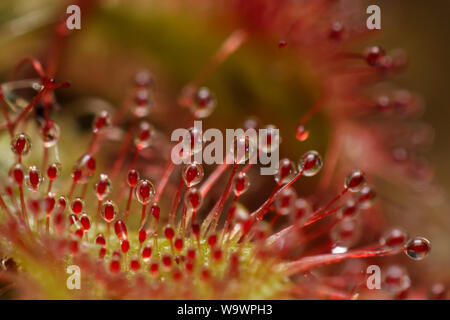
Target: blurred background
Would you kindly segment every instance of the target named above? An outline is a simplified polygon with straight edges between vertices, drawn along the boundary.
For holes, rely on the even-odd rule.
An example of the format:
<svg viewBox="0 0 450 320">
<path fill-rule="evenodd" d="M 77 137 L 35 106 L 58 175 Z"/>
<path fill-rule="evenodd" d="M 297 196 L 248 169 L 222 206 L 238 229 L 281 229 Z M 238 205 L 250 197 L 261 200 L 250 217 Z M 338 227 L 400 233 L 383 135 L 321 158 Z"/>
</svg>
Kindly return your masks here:
<svg viewBox="0 0 450 320">
<path fill-rule="evenodd" d="M 407 212 L 391 217 L 392 221 L 407 228 L 414 228 L 414 232 L 419 233 L 425 228 L 436 245 L 434 254 L 430 255 L 429 270 L 435 270 L 448 279 L 448 272 L 450 265 L 450 213 L 448 205 L 448 197 L 450 190 L 450 131 L 448 125 L 450 114 L 447 79 L 450 68 L 450 62 L 448 58 L 450 54 L 450 26 L 445 15 L 450 9 L 450 1 L 440 1 L 428 2 L 412 0 L 407 2 L 403 1 L 364 1 L 369 4 L 379 4 L 382 12 L 382 32 L 373 40 L 386 48 L 402 48 L 406 50 L 410 58 L 410 63 L 408 69 L 394 80 L 402 87 L 407 88 L 422 95 L 425 101 L 426 108 L 422 118 L 427 123 L 431 125 L 434 130 L 434 141 L 426 155 L 431 162 L 435 170 L 435 178 L 439 184 L 443 186 L 443 201 L 433 209 L 423 209 L 419 225 L 410 222 L 416 218 L 410 216 Z"/>
<path fill-rule="evenodd" d="M 73 32 L 66 40 L 56 76 L 58 82 L 69 81 L 73 87 L 56 94 L 62 109 L 58 115 L 65 128 L 72 127 L 61 139 L 69 146 L 66 153 L 74 152 L 73 143 L 86 144 L 82 137 L 88 137 L 89 122 L 84 116 L 89 113 L 94 100 L 100 98 L 114 107 L 120 105 L 132 83 L 134 74 L 144 68 L 151 70 L 155 77 L 157 102 L 151 120 L 157 129 L 167 133 L 183 124 L 188 118 L 188 112 L 177 107 L 177 99 L 183 87 L 198 74 L 226 37 L 234 31 L 233 21 L 222 15 L 220 10 L 210 11 L 208 2 L 185 1 L 101 0 L 87 12 L 82 12 L 81 30 Z M 363 44 L 378 44 L 387 49 L 403 48 L 410 56 L 410 67 L 395 79 L 395 84 L 423 95 L 427 108 L 422 118 L 434 128 L 434 143 L 426 155 L 434 166 L 436 179 L 443 187 L 443 193 L 434 209 L 423 207 L 419 216 L 412 216 L 408 210 L 398 210 L 388 215 L 388 224 L 401 225 L 413 235 L 424 235 L 430 238 L 434 248 L 430 258 L 416 264 L 418 272 L 425 272 L 431 280 L 435 270 L 447 278 L 450 267 L 450 213 L 447 208 L 447 198 L 450 191 L 450 168 L 448 163 L 450 148 L 448 74 L 450 70 L 450 29 L 448 21 L 450 1 L 391 0 L 361 2 L 361 20 L 366 18 L 365 8 L 371 3 L 381 6 L 382 31 Z M 310 107 L 318 96 L 318 88 L 306 65 L 288 50 L 279 50 L 277 38 L 254 37 L 220 66 L 204 83 L 214 91 L 219 104 L 213 115 L 204 121 L 207 127 L 228 128 L 241 127 L 247 117 L 256 115 L 262 123 L 273 123 L 280 127 L 283 142 L 281 155 L 297 159 L 305 150 L 314 149 L 324 153 L 328 142 L 329 127 L 320 114 L 312 119 L 308 129 L 313 133 L 307 141 L 298 144 L 294 134 L 298 120 Z M 28 56 L 45 57 L 52 39 L 54 23 L 64 16 L 67 2 L 50 0 L 2 0 L 0 5 L 0 80 L 4 83 L 19 60 Z M 308 194 L 308 190 L 318 181 L 311 179 L 298 187 L 300 193 Z"/>
</svg>

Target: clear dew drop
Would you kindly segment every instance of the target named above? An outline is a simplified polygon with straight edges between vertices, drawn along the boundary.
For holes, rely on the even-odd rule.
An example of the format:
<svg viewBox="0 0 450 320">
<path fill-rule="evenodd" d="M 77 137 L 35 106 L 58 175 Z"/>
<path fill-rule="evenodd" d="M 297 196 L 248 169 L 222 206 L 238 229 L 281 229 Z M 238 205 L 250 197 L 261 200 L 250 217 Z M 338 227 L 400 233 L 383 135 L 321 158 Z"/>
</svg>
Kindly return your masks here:
<svg viewBox="0 0 450 320">
<path fill-rule="evenodd" d="M 333 243 L 333 247 L 347 248 L 347 249 L 354 245 L 359 239 L 360 233 L 358 222 L 354 219 L 346 218 L 337 223 L 332 229 L 330 233 L 330 237 Z"/>
<path fill-rule="evenodd" d="M 185 204 L 189 209 L 193 209 L 196 210 L 201 206 L 202 202 L 202 197 L 201 193 L 198 189 L 194 188 L 191 188 L 186 192 L 184 200 Z"/>
<path fill-rule="evenodd" d="M 73 169 L 72 174 L 73 179 L 77 181 L 77 183 L 83 183 L 81 184 L 87 183 L 88 180 L 94 175 L 96 167 L 96 161 L 94 157 L 89 154 L 84 154 L 81 158 L 76 164 Z"/>
<path fill-rule="evenodd" d="M 434 283 L 429 289 L 427 293 L 427 298 L 430 300 L 446 300 L 447 292 L 447 287 L 442 283 L 437 282 L 439 283 Z"/>
<path fill-rule="evenodd" d="M 192 105 L 190 110 L 194 116 L 199 119 L 208 117 L 213 112 L 217 105 L 217 102 L 214 96 L 209 89 L 205 87 L 201 87 L 197 92 L 194 97 Z"/>
<path fill-rule="evenodd" d="M 153 102 L 150 96 L 149 92 L 147 88 L 140 88 L 136 93 L 135 100 L 135 104 L 133 109 L 133 113 L 137 118 L 141 118 L 145 117 L 150 113 L 152 106 L 152 102 Z"/>
<path fill-rule="evenodd" d="M 142 150 L 150 146 L 152 141 L 153 133 L 154 135 L 154 130 L 153 126 L 149 124 L 150 123 L 144 121 L 140 123 L 138 132 L 134 140 L 136 148 L 139 150 Z"/>
<path fill-rule="evenodd" d="M 352 218 L 356 216 L 358 212 L 358 206 L 356 201 L 352 199 L 349 199 L 341 208 L 338 212 L 337 216 L 338 216 L 339 219 L 350 218 Z"/>
<path fill-rule="evenodd" d="M 240 164 L 245 163 L 248 159 L 254 155 L 256 150 L 255 141 L 247 136 L 243 135 L 238 137 L 234 139 L 233 143 L 230 149 L 230 153 L 232 154 L 234 162 Z"/>
<path fill-rule="evenodd" d="M 282 191 L 280 195 L 276 198 L 275 203 L 276 212 L 281 215 L 289 215 L 292 211 L 293 213 L 293 209 L 297 195 L 296 191 L 291 187 L 290 187 Z"/>
<path fill-rule="evenodd" d="M 101 110 L 95 117 L 93 123 L 93 132 L 96 134 L 100 133 L 100 132 L 109 127 L 110 127 L 112 122 L 110 114 L 105 110 Z"/>
<path fill-rule="evenodd" d="M 300 225 L 306 222 L 313 212 L 312 205 L 307 199 L 301 198 L 297 198 L 294 203 L 293 210 L 293 214 L 291 215 L 292 219 L 292 222 L 298 225 Z"/>
<path fill-rule="evenodd" d="M 431 250 L 431 246 L 430 241 L 423 237 L 416 237 L 411 239 L 405 244 L 404 251 L 407 256 L 414 260 L 421 260 L 425 258 Z"/>
<path fill-rule="evenodd" d="M 238 196 L 246 192 L 248 189 L 250 185 L 250 181 L 246 173 L 244 172 L 240 172 L 234 177 L 232 186 L 234 194 Z"/>
<path fill-rule="evenodd" d="M 281 184 L 285 184 L 291 181 L 295 176 L 298 172 L 295 166 L 295 164 L 289 159 L 285 158 L 281 160 L 280 161 L 278 170 L 274 177 L 276 182 L 281 185 Z"/>
<path fill-rule="evenodd" d="M 135 194 L 138 201 L 142 204 L 147 204 L 156 194 L 156 190 L 152 182 L 146 179 L 141 179 L 138 183 L 135 188 Z"/>
<path fill-rule="evenodd" d="M 30 151 L 31 147 L 31 139 L 28 135 L 24 133 L 19 133 L 21 134 L 18 134 L 12 138 L 10 146 L 12 151 L 17 155 L 23 156 L 27 154 Z"/>
<path fill-rule="evenodd" d="M 392 228 L 384 233 L 382 237 L 380 239 L 380 244 L 391 248 L 402 248 L 407 240 L 407 232 L 399 228 Z"/>
<path fill-rule="evenodd" d="M 140 70 L 140 71 L 136 73 L 134 80 L 137 87 L 141 88 L 154 87 L 155 85 L 153 76 L 149 71 L 144 69 L 145 70 Z"/>
<path fill-rule="evenodd" d="M 190 127 L 183 138 L 183 145 L 182 152 L 179 156 L 183 159 L 188 158 L 197 153 L 202 151 L 203 143 L 202 132 L 199 128 L 195 127 Z"/>
<path fill-rule="evenodd" d="M 97 199 L 101 201 L 105 199 L 110 193 L 112 189 L 112 185 L 110 180 L 108 176 L 105 174 L 101 174 L 99 179 L 94 185 L 94 191 L 97 197 Z"/>
<path fill-rule="evenodd" d="M 41 132 L 44 146 L 47 148 L 54 146 L 58 142 L 60 135 L 60 129 L 58 125 L 52 121 L 48 120 L 42 127 L 42 128 Z"/>
<path fill-rule="evenodd" d="M 411 285 L 411 281 L 409 276 L 407 272 L 403 267 L 396 265 L 392 265 L 387 267 L 387 269 L 381 274 L 383 275 L 382 288 L 387 291 L 394 294 L 398 294 L 405 291 L 409 289 Z"/>
<path fill-rule="evenodd" d="M 321 169 L 323 165 L 322 159 L 318 152 L 314 151 L 309 151 L 302 156 L 298 164 L 298 167 L 299 171 L 303 171 L 303 175 L 306 176 L 313 176 L 317 174 Z"/>
<path fill-rule="evenodd" d="M 260 132 L 259 137 L 259 148 L 262 152 L 267 153 L 271 153 L 277 150 L 278 149 L 281 142 L 281 140 L 278 128 L 277 128 L 273 125 L 269 125 L 258 132 Z M 263 132 L 263 134 L 260 133 Z"/>
<path fill-rule="evenodd" d="M 183 179 L 186 184 L 187 187 L 189 188 L 196 185 L 201 182 L 204 176 L 204 172 L 203 167 L 201 164 L 195 163 L 191 163 L 193 164 L 187 164 L 183 167 L 182 174 Z"/>
<path fill-rule="evenodd" d="M 260 120 L 257 118 L 253 116 L 251 116 L 244 121 L 243 126 L 245 131 L 249 129 L 251 129 L 258 130 L 260 127 Z"/>
<path fill-rule="evenodd" d="M 361 191 L 364 186 L 366 182 L 365 177 L 363 172 L 358 170 L 359 171 L 354 171 L 352 172 L 346 177 L 344 186 L 352 192 L 357 192 Z"/>
<path fill-rule="evenodd" d="M 357 197 L 358 206 L 362 209 L 367 209 L 371 207 L 376 197 L 376 193 L 371 187 L 366 185 L 362 188 Z"/>
<path fill-rule="evenodd" d="M 3 98 L 6 103 L 13 111 L 17 112 L 18 110 L 25 109 L 30 103 L 31 99 L 28 93 L 30 93 L 34 96 L 37 92 L 41 91 L 44 87 L 41 83 L 40 79 L 24 79 L 22 80 L 6 82 L 1 85 L 1 89 L 3 94 Z"/>
</svg>

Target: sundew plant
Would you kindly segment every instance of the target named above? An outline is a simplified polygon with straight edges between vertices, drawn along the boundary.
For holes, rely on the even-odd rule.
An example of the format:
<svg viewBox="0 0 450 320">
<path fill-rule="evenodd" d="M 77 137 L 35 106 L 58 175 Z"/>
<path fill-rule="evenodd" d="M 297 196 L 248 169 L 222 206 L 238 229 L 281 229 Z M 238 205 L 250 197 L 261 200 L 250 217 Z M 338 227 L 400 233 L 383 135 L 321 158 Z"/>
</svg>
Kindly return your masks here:
<svg viewBox="0 0 450 320">
<path fill-rule="evenodd" d="M 382 47 L 376 43 L 377 34 L 390 31 L 369 28 L 367 6 L 356 0 L 94 1 L 8 1 L 0 5 L 4 31 L 9 30 L 2 43 L 9 65 L 2 68 L 0 99 L 0 216 L 1 298 L 16 299 L 446 299 L 445 279 L 435 273 L 433 281 L 423 280 L 414 270 L 431 252 L 433 238 L 388 223 L 389 207 L 405 205 L 401 192 L 416 192 L 416 202 L 426 202 L 426 191 L 437 188 L 430 165 L 424 159 L 425 146 L 431 141 L 431 128 L 419 120 L 424 104 L 420 95 L 395 85 L 395 79 L 409 67 L 408 55 L 403 49 Z M 214 163 L 200 160 L 227 129 L 264 130 L 264 139 L 240 136 L 214 151 Z M 263 165 L 256 158 L 276 161 L 274 174 L 261 174 Z M 172 140 L 172 131 L 183 128 L 188 144 Z M 209 129 L 216 129 L 214 140 L 202 134 Z M 423 213 L 411 211 L 410 220 Z M 193 123 L 202 121 L 201 131 Z"/>
</svg>

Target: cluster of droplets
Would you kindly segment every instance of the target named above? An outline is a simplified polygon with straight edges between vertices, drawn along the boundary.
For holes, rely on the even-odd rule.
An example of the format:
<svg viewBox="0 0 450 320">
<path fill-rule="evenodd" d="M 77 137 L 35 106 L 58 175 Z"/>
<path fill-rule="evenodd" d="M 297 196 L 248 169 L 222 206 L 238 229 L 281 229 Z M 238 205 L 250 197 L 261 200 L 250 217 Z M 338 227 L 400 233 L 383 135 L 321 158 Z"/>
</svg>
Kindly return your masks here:
<svg viewBox="0 0 450 320">
<path fill-rule="evenodd" d="M 354 171 L 346 177 L 343 190 L 358 194 L 339 208 L 337 216 L 340 221 L 331 229 L 330 236 L 335 244 L 334 253 L 345 252 L 358 230 L 357 222 L 353 219 L 360 209 L 368 209 L 376 194 L 366 183 L 364 174 L 360 171 Z M 120 251 L 113 251 L 109 269 L 113 273 L 119 273 L 121 266 L 120 257 L 131 249 L 126 226 L 122 219 L 117 219 L 119 211 L 115 203 L 107 199 L 111 192 L 111 182 L 107 174 L 100 174 L 99 179 L 93 184 L 94 192 L 98 200 L 101 216 L 108 226 L 107 237 L 98 232 L 94 242 L 100 246 L 99 258 L 105 258 L 110 226 L 115 220 L 114 229 L 120 245 Z M 298 175 L 313 176 L 319 172 L 323 164 L 321 157 L 316 151 L 309 151 L 302 156 L 297 167 L 288 159 L 282 159 L 279 164 L 279 169 L 275 176 L 276 183 L 280 186 L 290 184 Z M 291 186 L 283 190 L 275 201 L 276 215 L 272 222 L 275 223 L 278 217 L 290 215 L 295 223 L 305 222 L 313 214 L 312 205 L 306 199 L 300 198 Z M 408 256 L 416 260 L 423 259 L 430 250 L 430 244 L 425 238 L 419 237 L 408 239 L 406 233 L 399 229 L 393 229 L 382 237 L 380 245 L 395 249 L 403 249 Z M 182 166 L 182 178 L 187 189 L 183 204 L 195 214 L 202 202 L 202 192 L 194 187 L 201 182 L 204 172 L 202 165 L 195 163 Z M 151 202 L 157 191 L 150 180 L 140 178 L 139 172 L 133 169 L 127 173 L 127 182 L 131 193 L 134 189 L 134 195 L 144 208 Z M 69 217 L 70 225 L 74 226 L 74 235 L 80 239 L 86 236 L 91 228 L 91 219 L 85 211 L 84 199 L 78 197 L 69 202 L 72 213 Z M 36 192 L 43 179 L 38 169 L 34 165 L 25 170 L 20 162 L 13 166 L 10 174 L 19 186 L 25 181 L 32 191 Z M 73 181 L 77 183 L 86 183 L 94 175 L 96 167 L 94 157 L 85 153 L 77 163 L 72 173 Z M 31 147 L 31 139 L 23 133 L 12 138 L 11 147 L 18 157 L 28 153 Z M 241 171 L 232 179 L 232 189 L 237 198 L 248 190 L 250 182 L 246 173 Z M 227 223 L 239 221 L 243 225 L 249 218 L 248 214 L 239 203 L 235 202 L 229 207 Z M 168 224 L 164 229 L 164 235 L 176 252 L 181 252 L 185 243 L 184 237 L 176 236 L 175 230 Z M 44 199 L 47 222 L 57 203 L 55 193 L 49 192 Z M 398 285 L 402 288 L 409 282 L 407 276 L 401 276 L 396 270 L 392 270 L 392 274 L 387 275 L 386 283 L 393 284 L 400 281 Z M 222 249 L 216 248 L 217 234 L 211 234 L 207 241 L 212 250 L 211 258 L 219 261 L 223 254 Z M 58 201 L 58 208 L 55 218 L 55 229 L 62 224 L 63 214 L 68 199 L 61 197 Z M 60 164 L 54 163 L 47 168 L 48 181 L 54 181 L 60 174 Z M 105 114 L 95 118 L 94 135 L 106 126 Z M 142 262 L 147 263 L 152 255 L 152 247 L 145 244 L 141 251 Z M 134 255 L 130 260 L 129 269 L 135 272 L 141 268 L 140 260 Z M 164 268 L 170 269 L 173 263 L 171 255 L 165 254 L 160 258 Z M 142 228 L 139 231 L 139 242 L 141 248 L 148 236 L 146 229 Z M 159 220 L 160 209 L 156 203 L 151 206 L 150 212 L 155 219 Z M 193 217 L 192 232 L 199 239 L 201 230 Z M 150 264 L 149 269 L 152 274 L 157 274 L 159 266 L 155 262 Z M 79 249 L 78 242 L 74 240 L 70 247 L 73 254 L 77 253 Z M 191 247 L 186 255 L 192 258 L 196 253 Z M 185 265 L 188 270 L 192 267 L 193 258 Z M 174 278 L 182 277 L 178 272 L 174 272 Z M 405 277 L 395 281 L 396 277 Z"/>
<path fill-rule="evenodd" d="M 204 197 L 213 183 L 206 182 L 199 188 L 205 174 L 203 166 L 196 162 L 180 165 L 180 184 L 167 223 L 162 229 L 162 235 L 158 235 L 161 210 L 157 190 L 151 181 L 141 177 L 136 169 L 129 168 L 121 190 L 129 189 L 126 208 L 122 213 L 112 192 L 113 174 L 101 173 L 92 186 L 98 203 L 97 216 L 89 213 L 92 208 L 86 201 L 86 186 L 96 174 L 97 166 L 95 155 L 99 147 L 99 137 L 115 124 L 108 111 L 100 111 L 94 118 L 92 128 L 92 139 L 87 150 L 74 165 L 72 172 L 72 185 L 67 197 L 58 197 L 51 190 L 53 181 L 60 177 L 62 165 L 58 162 L 51 163 L 45 171 L 49 182 L 41 207 L 37 194 L 44 178 L 36 166 L 24 167 L 21 159 L 31 150 L 31 139 L 24 133 L 16 134 L 11 141 L 11 148 L 18 160 L 10 169 L 10 177 L 19 187 L 23 199 L 22 183 L 25 183 L 32 193 L 28 200 L 28 206 L 36 217 L 42 207 L 45 213 L 47 233 L 64 234 L 66 206 L 72 213 L 68 216 L 70 239 L 69 248 L 73 258 L 90 243 L 89 234 L 96 233 L 94 242 L 98 247 L 98 258 L 106 262 L 112 275 L 125 271 L 137 272 L 146 266 L 150 275 L 155 277 L 169 271 L 174 281 L 179 281 L 183 278 L 182 265 L 187 273 L 192 273 L 200 255 L 209 255 L 198 271 L 203 280 L 210 280 L 213 266 L 226 258 L 230 274 L 236 275 L 240 251 L 245 241 L 253 240 L 256 247 L 265 241 L 281 219 L 288 220 L 291 226 L 301 228 L 334 213 L 338 219 L 330 228 L 329 235 L 333 245 L 331 253 L 346 253 L 362 231 L 357 218 L 360 211 L 370 208 L 376 195 L 374 190 L 367 185 L 364 173 L 357 170 L 347 176 L 340 194 L 323 207 L 316 209 L 312 201 L 299 196 L 292 185 L 300 176 L 309 177 L 317 175 L 323 167 L 322 157 L 315 151 L 307 151 L 296 164 L 287 158 L 281 160 L 274 178 L 276 183 L 274 191 L 258 210 L 251 213 L 237 200 L 250 189 L 250 180 L 247 172 L 249 165 L 240 171 L 235 171 L 239 164 L 243 164 L 255 155 L 255 151 L 265 153 L 276 152 L 281 140 L 277 128 L 272 125 L 265 126 L 265 135 L 258 143 L 250 137 L 244 136 L 236 138 L 228 151 L 234 156 L 233 170 L 225 189 L 215 206 L 202 222 L 198 221 L 196 214 L 202 205 Z M 142 150 L 152 146 L 155 130 L 145 119 L 154 104 L 151 76 L 145 72 L 137 74 L 134 91 L 133 120 L 129 133 L 134 136 L 135 159 Z M 409 238 L 405 232 L 399 229 L 392 229 L 380 239 L 379 246 L 395 252 L 402 251 L 413 260 L 422 260 L 431 249 L 429 241 L 422 237 Z M 215 97 L 209 89 L 203 87 L 192 91 L 185 97 L 194 119 L 200 119 L 209 116 L 216 106 Z M 203 143 L 202 134 L 196 127 L 190 127 L 180 156 L 185 160 L 200 151 Z M 56 146 L 60 134 L 59 127 L 48 119 L 40 129 L 45 149 Z M 410 281 L 406 273 L 393 269 L 386 276 L 385 281 L 398 293 L 409 287 Z M 135 233 L 128 234 L 127 226 L 133 197 L 141 204 L 142 213 L 136 240 Z M 378 47 L 372 47 L 365 52 L 364 57 L 370 66 L 383 65 L 384 51 Z M 233 200 L 226 211 L 227 215 L 222 230 L 218 231 L 216 227 L 229 194 L 234 194 Z M 303 123 L 297 127 L 296 138 L 302 142 L 308 138 L 309 132 Z M 339 37 L 343 26 L 335 25 L 332 37 Z M 274 214 L 270 223 L 263 221 L 264 215 L 273 210 Z M 333 208 L 347 192 L 352 194 L 351 198 Z M 77 185 L 84 185 L 80 196 L 73 197 Z M 183 209 L 177 225 L 175 218 L 180 202 Z M 250 120 L 245 123 L 247 128 L 257 128 L 258 124 Z M 237 251 L 228 251 L 231 242 Z M 22 212 L 27 212 L 22 203 Z"/>
</svg>

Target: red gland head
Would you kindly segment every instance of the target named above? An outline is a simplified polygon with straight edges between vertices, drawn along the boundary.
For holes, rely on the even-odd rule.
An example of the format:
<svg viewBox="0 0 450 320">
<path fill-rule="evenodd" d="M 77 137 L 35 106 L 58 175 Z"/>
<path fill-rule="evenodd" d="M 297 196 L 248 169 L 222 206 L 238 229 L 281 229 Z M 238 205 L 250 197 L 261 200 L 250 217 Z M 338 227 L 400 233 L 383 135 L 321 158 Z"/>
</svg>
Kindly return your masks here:
<svg viewBox="0 0 450 320">
<path fill-rule="evenodd" d="M 170 241 L 172 241 L 173 237 L 174 237 L 175 233 L 172 227 L 168 225 L 168 226 L 165 227 L 164 232 L 164 236 Z"/>
<path fill-rule="evenodd" d="M 150 211 L 151 213 L 154 218 L 158 221 L 159 221 L 160 213 L 160 208 L 157 203 L 155 203 L 151 206 Z"/>
<path fill-rule="evenodd" d="M 217 242 L 217 235 L 215 234 L 213 234 L 208 237 L 208 245 L 213 248 L 213 246 L 214 248 Z"/>
<path fill-rule="evenodd" d="M 343 24 L 342 23 L 337 21 L 332 24 L 329 34 L 329 38 L 333 40 L 341 40 L 343 36 L 344 30 Z"/>
<path fill-rule="evenodd" d="M 111 182 L 107 175 L 105 174 L 101 174 L 99 179 L 94 185 L 94 190 L 96 194 L 98 200 L 101 201 L 105 199 L 110 193 L 112 188 L 111 186 Z"/>
<path fill-rule="evenodd" d="M 393 228 L 385 233 L 380 240 L 380 243 L 391 248 L 402 248 L 406 242 L 407 240 L 407 233 L 403 230 L 399 228 Z"/>
<path fill-rule="evenodd" d="M 18 185 L 22 185 L 25 177 L 25 169 L 22 164 L 18 163 L 17 163 L 10 169 L 10 173 L 9 175 L 12 181 L 16 183 Z"/>
<path fill-rule="evenodd" d="M 296 138 L 301 142 L 305 141 L 307 140 L 309 136 L 309 132 L 303 124 L 299 124 L 296 129 Z"/>
<path fill-rule="evenodd" d="M 50 181 L 52 181 L 59 177 L 61 170 L 61 164 L 58 162 L 57 162 L 50 165 L 47 170 L 47 176 Z"/>
<path fill-rule="evenodd" d="M 200 224 L 197 222 L 193 222 L 192 225 L 192 231 L 197 238 L 199 237 L 200 233 Z"/>
<path fill-rule="evenodd" d="M 144 262 L 146 262 L 150 260 L 152 252 L 152 248 L 149 246 L 145 246 L 142 251 L 142 258 Z"/>
<path fill-rule="evenodd" d="M 136 105 L 141 107 L 146 106 L 148 106 L 149 102 L 149 92 L 146 88 L 142 88 L 138 90 L 137 91 L 135 95 L 135 101 Z"/>
<path fill-rule="evenodd" d="M 93 132 L 96 134 L 100 133 L 103 130 L 111 125 L 111 117 L 109 113 L 105 110 L 99 112 L 94 119 L 93 124 Z"/>
<path fill-rule="evenodd" d="M 193 260 L 195 260 L 196 255 L 196 251 L 195 248 L 189 248 L 187 251 L 187 255 L 188 259 Z"/>
<path fill-rule="evenodd" d="M 121 249 L 123 253 L 127 253 L 129 251 L 130 247 L 129 241 L 126 239 L 122 240 L 120 240 L 120 243 Z"/>
<path fill-rule="evenodd" d="M 176 250 L 180 252 L 183 248 L 184 244 L 183 239 L 178 237 L 178 238 L 175 239 L 174 246 Z"/>
<path fill-rule="evenodd" d="M 373 46 L 366 49 L 364 55 L 365 58 L 367 63 L 372 66 L 376 66 L 379 64 L 380 60 L 385 54 L 385 52 L 381 47 L 377 46 Z"/>
<path fill-rule="evenodd" d="M 26 183 L 30 190 L 35 191 L 37 190 L 40 184 L 43 180 L 42 176 L 40 172 L 36 167 L 37 166 L 30 166 L 28 170 L 28 173 Z"/>
<path fill-rule="evenodd" d="M 138 150 L 142 150 L 150 146 L 151 142 L 151 139 L 153 135 L 154 129 L 148 122 L 142 122 L 139 127 L 139 130 L 135 139 L 135 145 Z"/>
<path fill-rule="evenodd" d="M 137 258 L 135 257 L 133 257 L 130 261 L 130 270 L 135 271 L 133 272 L 137 272 L 140 268 L 140 264 Z"/>
<path fill-rule="evenodd" d="M 95 243 L 102 246 L 106 245 L 106 242 L 103 234 L 102 233 L 98 233 L 96 237 Z"/>
<path fill-rule="evenodd" d="M 58 200 L 58 205 L 60 210 L 63 211 L 64 211 L 67 205 L 68 201 L 65 196 L 60 196 Z"/>
<path fill-rule="evenodd" d="M 133 169 L 130 169 L 127 176 L 127 182 L 130 187 L 135 187 L 139 180 L 139 174 L 137 170 Z"/>
<path fill-rule="evenodd" d="M 102 205 L 101 209 L 102 215 L 105 221 L 109 223 L 113 221 L 118 211 L 117 207 L 113 201 L 109 200 L 106 200 Z"/>
<path fill-rule="evenodd" d="M 100 248 L 98 257 L 100 258 L 98 259 L 104 259 L 105 256 L 107 251 L 105 246 L 104 246 Z"/>
<path fill-rule="evenodd" d="M 146 240 L 147 236 L 147 233 L 145 229 L 140 229 L 139 232 L 138 236 L 140 244 L 141 243 L 142 243 Z"/>
<path fill-rule="evenodd" d="M 87 232 L 89 230 L 91 226 L 89 218 L 88 218 L 87 214 L 83 214 L 80 218 L 79 220 L 81 224 L 83 231 Z"/>
<path fill-rule="evenodd" d="M 157 276 L 159 271 L 159 264 L 156 262 L 154 262 L 150 264 L 149 271 L 152 276 Z"/>
<path fill-rule="evenodd" d="M 239 172 L 233 180 L 233 190 L 236 196 L 238 196 L 246 192 L 248 189 L 250 185 L 250 182 L 248 177 L 245 172 Z"/>
<path fill-rule="evenodd" d="M 168 254 L 164 254 L 162 258 L 162 262 L 163 264 L 166 269 L 170 269 L 170 268 L 172 264 L 172 259 L 170 255 Z"/>
<path fill-rule="evenodd" d="M 280 40 L 278 43 L 278 45 L 279 49 L 283 49 L 287 47 L 287 41 L 283 40 Z"/>
<path fill-rule="evenodd" d="M 119 273 L 121 268 L 120 264 L 120 260 L 118 259 L 112 259 L 110 263 L 110 272 L 114 274 L 115 274 Z"/>
<path fill-rule="evenodd" d="M 84 201 L 80 198 L 77 198 L 73 200 L 71 206 L 72 212 L 76 214 L 81 214 L 81 213 L 83 210 L 84 205 Z"/>
<path fill-rule="evenodd" d="M 128 237 L 127 229 L 125 224 L 122 220 L 118 219 L 114 225 L 114 230 L 117 236 L 120 240 L 126 240 Z"/>
<path fill-rule="evenodd" d="M 47 214 L 49 214 L 54 208 L 56 203 L 55 194 L 51 192 L 49 192 L 44 200 L 44 208 Z"/>
<path fill-rule="evenodd" d="M 220 248 L 216 248 L 213 252 L 213 259 L 217 261 L 219 261 L 222 257 L 222 250 Z"/>
</svg>

